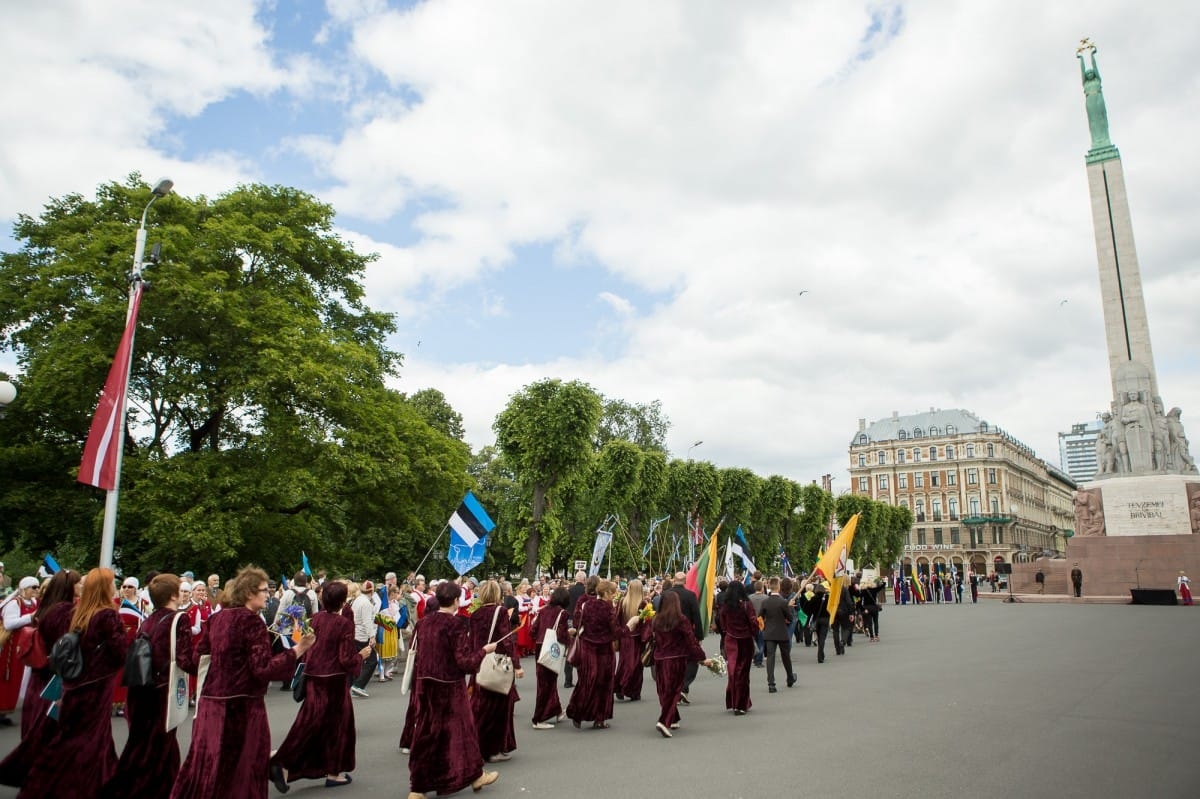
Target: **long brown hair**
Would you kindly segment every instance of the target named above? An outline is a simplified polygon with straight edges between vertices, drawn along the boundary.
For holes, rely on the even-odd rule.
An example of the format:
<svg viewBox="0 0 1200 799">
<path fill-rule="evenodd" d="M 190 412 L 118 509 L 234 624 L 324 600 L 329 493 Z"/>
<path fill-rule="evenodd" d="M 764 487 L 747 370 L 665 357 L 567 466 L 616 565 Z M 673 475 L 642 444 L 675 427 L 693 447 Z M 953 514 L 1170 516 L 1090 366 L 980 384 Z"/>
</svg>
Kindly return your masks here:
<svg viewBox="0 0 1200 799">
<path fill-rule="evenodd" d="M 626 593 L 619 606 L 620 620 L 623 623 L 627 622 L 640 611 L 641 604 L 644 598 L 644 594 L 641 581 L 637 579 L 632 579 L 627 585 Z"/>
<path fill-rule="evenodd" d="M 662 592 L 659 609 L 653 620 L 653 630 L 658 631 L 670 631 L 676 629 L 682 620 L 681 602 L 678 594 L 672 590 Z"/>
<path fill-rule="evenodd" d="M 78 572 L 64 569 L 58 572 L 50 579 L 39 600 L 39 606 L 34 615 L 35 623 L 40 622 L 53 607 L 64 602 L 75 603 L 75 585 L 79 583 L 82 577 Z"/>
<path fill-rule="evenodd" d="M 71 628 L 85 632 L 93 617 L 99 612 L 106 609 L 115 610 L 113 600 L 116 594 L 114 573 L 111 569 L 97 567 L 88 572 L 84 579 L 82 593 L 71 620 Z"/>
</svg>

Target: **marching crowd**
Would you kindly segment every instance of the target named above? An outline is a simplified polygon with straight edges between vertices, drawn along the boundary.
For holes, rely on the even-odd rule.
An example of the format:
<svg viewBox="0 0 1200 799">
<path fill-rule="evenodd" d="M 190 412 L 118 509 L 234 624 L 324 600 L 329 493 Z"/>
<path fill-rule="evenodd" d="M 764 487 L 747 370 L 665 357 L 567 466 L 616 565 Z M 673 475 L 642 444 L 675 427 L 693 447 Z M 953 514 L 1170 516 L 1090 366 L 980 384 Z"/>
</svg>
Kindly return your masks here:
<svg viewBox="0 0 1200 799">
<path fill-rule="evenodd" d="M 702 665 L 726 678 L 726 710 L 739 717 L 751 709 L 751 670 L 764 667 L 768 693 L 776 693 L 777 660 L 787 689 L 796 683 L 793 646 L 815 647 L 817 663 L 824 662 L 830 636 L 836 656 L 844 654 L 857 634 L 878 642 L 881 584 L 864 585 L 858 575 L 839 582 L 836 593 L 825 580 L 755 575 L 718 584 L 710 616 L 682 574 L 610 580 L 577 572 L 573 579 L 530 581 L 425 580 L 424 576 L 387 574 L 379 586 L 299 573 L 286 585 L 276 586 L 261 569 L 246 567 L 224 585 L 217 574 L 199 582 L 190 574 L 147 574 L 145 584 L 98 567 L 85 576 L 65 568 L 44 580 L 24 577 L 0 609 L 0 725 L 20 709 L 21 741 L 0 763 L 0 783 L 20 787 L 19 797 L 266 797 L 269 782 L 285 794 L 296 780 L 322 780 L 329 789 L 351 783 L 355 762 L 354 699 L 367 700 L 369 682 L 400 679 L 408 704 L 398 748 L 409 757 L 411 799 L 489 785 L 500 776 L 484 765 L 509 760 L 516 749 L 517 682 L 531 660 L 536 683 L 529 728 L 542 732 L 567 721 L 575 728 L 608 729 L 616 703 L 641 701 L 648 668 L 660 710 L 654 729 L 665 739 L 678 735 L 690 688 Z M 283 742 L 273 751 L 264 695 L 275 682 L 303 703 Z M 189 750 L 182 754 L 176 737 L 180 702 L 185 716 L 194 712 Z M 118 756 L 112 733 L 112 715 L 124 715 L 129 739 Z M 719 654 L 707 655 L 699 643 L 716 635 Z M 149 659 L 142 678 L 131 678 L 139 658 Z M 571 692 L 564 708 L 559 691 L 560 679 Z"/>
</svg>

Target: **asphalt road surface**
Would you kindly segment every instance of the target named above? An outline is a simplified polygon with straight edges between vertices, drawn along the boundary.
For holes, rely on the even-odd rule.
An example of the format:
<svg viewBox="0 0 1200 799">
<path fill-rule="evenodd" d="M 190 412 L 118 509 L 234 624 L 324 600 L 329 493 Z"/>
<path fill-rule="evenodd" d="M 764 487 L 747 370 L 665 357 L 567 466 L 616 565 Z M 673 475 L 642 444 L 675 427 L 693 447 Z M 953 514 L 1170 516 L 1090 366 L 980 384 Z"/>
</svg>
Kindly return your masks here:
<svg viewBox="0 0 1200 799">
<path fill-rule="evenodd" d="M 765 669 L 752 670 L 753 711 L 739 718 L 724 710 L 724 681 L 702 669 L 675 737 L 665 741 L 653 730 L 658 711 L 653 682 L 647 679 L 642 702 L 617 703 L 611 729 L 532 730 L 533 664 L 529 660 L 517 710 L 518 750 L 511 761 L 491 766 L 502 775 L 480 798 L 586 796 L 681 798 L 813 796 L 959 798 L 1200 797 L 1200 608 L 1107 605 L 1015 604 L 988 601 L 975 605 L 884 606 L 879 644 L 859 638 L 845 656 L 816 663 L 815 649 L 794 648 L 799 684 L 767 694 Z M 369 685 L 370 698 L 354 700 L 358 727 L 357 767 L 352 786 L 328 790 L 318 781 L 293 783 L 289 796 L 407 797 L 407 758 L 396 749 L 406 705 L 396 682 Z M 267 696 L 275 746 L 281 742 L 298 708 L 289 695 L 273 689 Z M 0 752 L 16 744 L 17 727 L 0 729 Z M 124 720 L 113 720 L 118 752 L 125 739 Z M 704 641 L 706 651 L 716 651 L 716 638 Z M 15 789 L 0 788 L 0 798 L 15 796 Z M 179 734 L 186 753 L 188 727 Z"/>
</svg>

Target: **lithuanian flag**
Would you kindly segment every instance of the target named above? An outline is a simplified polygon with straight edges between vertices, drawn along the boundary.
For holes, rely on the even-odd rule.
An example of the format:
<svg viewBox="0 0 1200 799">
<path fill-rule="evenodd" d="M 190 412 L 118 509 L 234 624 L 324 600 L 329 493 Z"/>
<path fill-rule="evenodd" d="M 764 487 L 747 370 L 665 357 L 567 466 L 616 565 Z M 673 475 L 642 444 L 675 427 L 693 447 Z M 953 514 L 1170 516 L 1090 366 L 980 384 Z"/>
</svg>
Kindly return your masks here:
<svg viewBox="0 0 1200 799">
<path fill-rule="evenodd" d="M 848 557 L 859 519 L 862 514 L 855 514 L 847 522 L 833 543 L 819 559 L 811 574 L 813 578 L 820 577 L 830 581 L 828 608 L 831 621 L 835 616 L 841 597 L 841 589 L 845 581 Z"/>
<path fill-rule="evenodd" d="M 716 567 L 718 559 L 718 534 L 721 524 L 711 536 L 707 545 L 685 578 L 685 586 L 698 596 L 702 633 L 706 633 L 710 628 L 715 591 L 716 575 Z"/>
<path fill-rule="evenodd" d="M 910 568 L 912 583 L 912 588 L 915 596 L 919 598 L 921 602 L 925 602 L 925 597 L 922 585 L 917 572 L 915 568 L 915 564 L 910 564 Z"/>
</svg>

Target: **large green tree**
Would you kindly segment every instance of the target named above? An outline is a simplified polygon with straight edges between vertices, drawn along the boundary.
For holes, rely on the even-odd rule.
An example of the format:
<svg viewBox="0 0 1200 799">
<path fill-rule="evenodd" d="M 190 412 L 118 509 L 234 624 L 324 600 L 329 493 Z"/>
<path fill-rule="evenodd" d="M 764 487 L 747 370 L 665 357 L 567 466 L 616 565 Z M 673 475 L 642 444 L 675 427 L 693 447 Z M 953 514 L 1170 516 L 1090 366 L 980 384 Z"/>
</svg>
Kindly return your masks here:
<svg viewBox="0 0 1200 799">
<path fill-rule="evenodd" d="M 550 491 L 588 465 L 593 457 L 593 444 L 602 410 L 600 397 L 589 385 L 578 381 L 564 382 L 557 379 L 547 379 L 526 386 L 512 398 L 496 419 L 493 428 L 497 435 L 497 445 L 511 467 L 518 481 L 530 490 L 532 509 L 528 534 L 524 544 L 523 573 L 529 577 L 535 576 L 539 562 L 548 495 Z"/>
<path fill-rule="evenodd" d="M 162 259 L 146 269 L 149 282 L 137 329 L 117 540 L 119 564 L 126 569 L 230 568 L 251 559 L 275 571 L 295 569 L 302 548 L 316 565 L 355 571 L 415 559 L 440 528 L 468 482 L 466 445 L 430 427 L 410 402 L 384 384 L 397 373 L 402 359 L 384 344 L 394 325 L 390 316 L 365 307 L 361 280 L 371 257 L 357 254 L 333 232 L 333 209 L 302 192 L 282 186 L 247 185 L 213 199 L 172 196 L 156 203 L 150 215 L 150 241 L 162 243 Z M 20 365 L 25 440 L 18 443 L 47 450 L 45 483 L 65 508 L 78 509 L 81 494 L 87 510 L 58 520 L 58 532 L 26 518 L 41 511 L 18 480 L 0 476 L 0 501 L 24 518 L 5 528 L 7 548 L 48 549 L 97 539 L 101 493 L 71 484 L 63 464 L 78 462 L 80 448 L 124 322 L 134 228 L 151 193 L 137 176 L 100 187 L 94 200 L 75 195 L 49 201 L 40 217 L 21 216 L 13 231 L 22 248 L 0 259 L 0 345 L 14 352 Z M 95 546 L 88 544 L 82 558 L 94 559 Z"/>
</svg>

